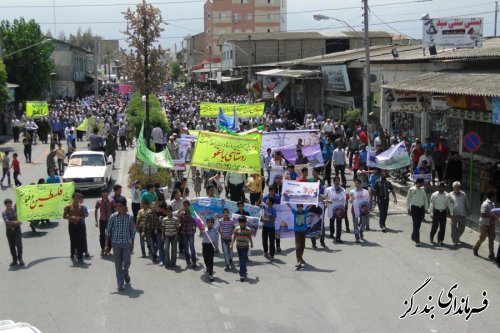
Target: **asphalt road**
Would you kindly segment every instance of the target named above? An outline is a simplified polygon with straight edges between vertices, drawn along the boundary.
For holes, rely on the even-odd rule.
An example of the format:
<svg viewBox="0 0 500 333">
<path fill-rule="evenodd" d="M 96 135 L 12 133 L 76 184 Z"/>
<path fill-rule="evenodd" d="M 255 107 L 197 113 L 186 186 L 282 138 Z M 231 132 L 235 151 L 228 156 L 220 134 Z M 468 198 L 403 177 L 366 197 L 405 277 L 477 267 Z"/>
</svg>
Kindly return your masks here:
<svg viewBox="0 0 500 333">
<path fill-rule="evenodd" d="M 10 256 L 5 234 L 0 232 L 0 318 L 30 323 L 45 332 L 226 332 L 466 332 L 481 332 L 496 331 L 500 325 L 500 304 L 499 268 L 486 258 L 486 242 L 480 249 L 481 258 L 473 257 L 471 247 L 477 238 L 477 233 L 467 229 L 462 239 L 466 243 L 460 248 L 432 246 L 428 241 L 430 223 L 422 224 L 421 239 L 427 244 L 417 249 L 410 240 L 411 220 L 405 214 L 404 199 L 399 197 L 398 206 L 390 205 L 389 233 L 379 232 L 376 211 L 369 221 L 374 231 L 366 232 L 362 245 L 354 245 L 354 234 L 343 234 L 344 244 L 338 245 L 327 239 L 327 247 L 313 250 L 309 240 L 304 255 L 307 265 L 300 271 L 294 270 L 295 258 L 293 239 L 282 239 L 282 252 L 272 264 L 262 256 L 260 232 L 252 251 L 248 282 L 240 283 L 237 272 L 237 258 L 232 272 L 225 272 L 222 257 L 215 257 L 215 282 L 208 282 L 200 265 L 196 270 L 185 268 L 184 260 L 178 260 L 179 270 L 168 271 L 141 257 L 137 247 L 132 259 L 130 287 L 123 293 L 116 292 L 113 261 L 99 258 L 98 230 L 93 225 L 93 219 L 87 219 L 88 244 L 92 257 L 85 265 L 74 265 L 69 258 L 69 238 L 65 221 L 56 221 L 53 226 L 42 229 L 34 237 L 27 224 L 22 226 L 26 268 L 9 269 Z M 452 292 L 457 298 L 457 309 L 462 297 L 468 296 L 469 307 L 482 308 L 483 291 L 487 292 L 488 308 L 465 321 L 466 315 L 444 315 L 447 309 L 437 307 L 440 290 L 444 290 L 443 301 L 447 300 L 446 295 L 455 283 L 459 285 Z M 33 165 L 22 164 L 21 182 L 29 183 L 45 175 L 45 159 L 49 145 L 34 146 Z M 127 168 L 133 157 L 133 150 L 119 152 L 114 178 L 117 183 L 126 184 Z M 399 319 L 410 307 L 404 304 L 429 277 L 433 278 L 413 299 L 412 309 L 435 306 L 430 312 Z M 92 217 L 98 193 L 84 196 Z M 0 194 L 1 201 L 14 195 L 13 188 L 3 188 Z M 197 238 L 196 249 L 201 263 L 201 243 Z M 445 243 L 451 244 L 448 227 Z M 20 151 L 20 145 L 7 143 Z"/>
</svg>

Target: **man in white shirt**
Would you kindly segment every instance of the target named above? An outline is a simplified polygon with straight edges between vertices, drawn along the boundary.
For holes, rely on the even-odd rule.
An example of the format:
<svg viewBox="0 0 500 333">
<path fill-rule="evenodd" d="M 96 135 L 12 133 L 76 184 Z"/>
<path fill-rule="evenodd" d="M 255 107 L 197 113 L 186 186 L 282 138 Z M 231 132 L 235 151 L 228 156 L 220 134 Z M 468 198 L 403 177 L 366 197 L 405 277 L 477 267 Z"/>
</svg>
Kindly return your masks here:
<svg viewBox="0 0 500 333">
<path fill-rule="evenodd" d="M 341 145 L 339 145 L 333 152 L 333 156 L 332 160 L 334 164 L 335 173 L 335 177 L 340 175 L 342 181 L 342 185 L 345 189 L 346 185 L 346 183 L 345 170 L 346 160 L 345 151 Z"/>
<path fill-rule="evenodd" d="M 158 126 L 154 127 L 151 133 L 151 138 L 153 142 L 155 145 L 155 151 L 158 152 L 162 151 L 163 149 L 163 132 L 161 128 L 157 125 Z"/>
<path fill-rule="evenodd" d="M 352 204 L 353 211 L 353 215 L 354 233 L 356 238 L 355 243 L 359 243 L 360 239 L 364 241 L 363 232 L 368 222 L 370 212 L 371 208 L 370 192 L 366 190 L 361 187 L 361 182 L 358 178 L 354 180 L 355 188 L 350 193 L 350 200 Z"/>
<path fill-rule="evenodd" d="M 38 127 L 34 121 L 32 120 L 34 119 L 29 119 L 26 124 L 26 129 L 29 134 L 30 134 L 32 143 L 35 144 L 36 144 L 36 136 L 38 128 Z"/>
<path fill-rule="evenodd" d="M 241 173 L 228 172 L 226 176 L 226 181 L 230 196 L 231 201 L 236 201 L 234 202 L 242 201 L 246 201 L 244 193 L 244 185 L 246 181 L 246 175 Z"/>
<path fill-rule="evenodd" d="M 330 224 L 329 223 L 330 231 L 330 238 L 333 238 L 335 233 L 335 239 L 336 243 L 343 243 L 341 239 L 341 226 L 345 211 L 346 197 L 345 189 L 340 186 L 340 178 L 336 176 L 333 180 L 334 181 L 334 185 L 330 187 L 326 188 L 324 196 L 328 209 L 328 213 Z M 335 226 L 336 228 L 336 234 L 335 231 Z"/>
<path fill-rule="evenodd" d="M 327 119 L 325 123 L 323 124 L 322 129 L 323 130 L 329 135 L 333 132 L 334 129 L 334 125 L 331 119 Z"/>
<path fill-rule="evenodd" d="M 21 121 L 17 118 L 14 118 L 12 121 L 13 134 L 14 142 L 19 142 L 20 132 L 22 125 Z"/>
</svg>

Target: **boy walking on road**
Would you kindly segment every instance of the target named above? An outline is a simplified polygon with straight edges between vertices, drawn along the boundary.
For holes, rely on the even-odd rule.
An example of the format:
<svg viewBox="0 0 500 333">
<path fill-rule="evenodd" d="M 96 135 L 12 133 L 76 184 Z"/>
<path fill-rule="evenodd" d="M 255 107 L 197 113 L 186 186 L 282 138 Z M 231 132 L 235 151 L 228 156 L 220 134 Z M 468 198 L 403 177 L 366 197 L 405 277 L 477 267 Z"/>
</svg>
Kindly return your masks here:
<svg viewBox="0 0 500 333">
<path fill-rule="evenodd" d="M 238 219 L 239 227 L 236 228 L 233 235 L 233 239 L 231 244 L 231 248 L 233 248 L 235 241 L 238 254 L 240 266 L 239 271 L 240 281 L 244 283 L 245 277 L 247 274 L 247 264 L 249 247 L 253 249 L 253 243 L 252 239 L 251 230 L 246 225 L 246 217 L 241 215 Z"/>
</svg>

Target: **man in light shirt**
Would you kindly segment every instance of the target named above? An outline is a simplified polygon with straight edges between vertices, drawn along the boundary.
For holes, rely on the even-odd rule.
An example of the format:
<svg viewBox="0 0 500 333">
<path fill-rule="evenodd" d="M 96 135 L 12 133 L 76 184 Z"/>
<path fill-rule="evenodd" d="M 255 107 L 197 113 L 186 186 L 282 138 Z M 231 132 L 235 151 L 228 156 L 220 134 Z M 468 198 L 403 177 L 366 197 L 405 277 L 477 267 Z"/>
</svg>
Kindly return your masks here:
<svg viewBox="0 0 500 333">
<path fill-rule="evenodd" d="M 347 183 L 345 175 L 345 171 L 346 161 L 345 151 L 341 145 L 338 145 L 336 149 L 333 152 L 333 160 L 335 172 L 335 176 L 339 176 L 339 173 L 342 181 L 342 187 L 346 188 L 346 183 Z"/>
<path fill-rule="evenodd" d="M 162 151 L 163 149 L 163 132 L 161 128 L 157 125 L 158 126 L 154 127 L 151 133 L 151 138 L 153 142 L 155 145 L 155 151 L 158 152 Z"/>
<path fill-rule="evenodd" d="M 461 190 L 461 186 L 460 182 L 456 181 L 452 184 L 453 190 L 449 194 L 452 205 L 452 210 L 450 211 L 451 221 L 451 237 L 455 247 L 460 245 L 460 238 L 463 233 L 465 229 L 466 221 L 466 216 L 470 215 L 470 210 L 468 204 L 467 196 L 464 191 Z"/>
<path fill-rule="evenodd" d="M 447 210 L 452 211 L 452 203 L 449 196 L 445 191 L 445 185 L 444 181 L 439 183 L 438 191 L 434 192 L 431 196 L 430 201 L 430 213 L 432 221 L 432 225 L 430 235 L 430 242 L 434 244 L 434 237 L 439 227 L 438 240 L 438 244 L 443 245 L 444 238 L 446 225 L 447 214 Z"/>
<path fill-rule="evenodd" d="M 421 223 L 425 215 L 425 212 L 428 208 L 428 202 L 426 194 L 424 187 L 424 178 L 417 178 L 415 185 L 409 189 L 406 199 L 408 214 L 412 217 L 413 225 L 413 231 L 411 236 L 411 240 L 415 242 L 415 246 L 420 247 L 420 229 Z"/>
</svg>

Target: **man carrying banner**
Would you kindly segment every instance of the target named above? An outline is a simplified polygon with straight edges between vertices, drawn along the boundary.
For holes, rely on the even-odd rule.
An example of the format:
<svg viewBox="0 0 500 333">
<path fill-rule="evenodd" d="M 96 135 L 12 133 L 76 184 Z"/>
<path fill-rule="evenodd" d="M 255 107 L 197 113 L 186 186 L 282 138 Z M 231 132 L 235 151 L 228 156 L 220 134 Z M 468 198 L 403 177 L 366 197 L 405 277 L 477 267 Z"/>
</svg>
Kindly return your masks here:
<svg viewBox="0 0 500 333">
<path fill-rule="evenodd" d="M 352 208 L 354 229 L 355 239 L 356 237 L 355 243 L 359 243 L 360 239 L 364 241 L 363 233 L 368 222 L 371 205 L 370 200 L 370 194 L 368 190 L 362 188 L 360 179 L 354 179 L 355 188 L 351 192 L 350 200 L 352 204 Z"/>
<path fill-rule="evenodd" d="M 11 267 L 19 264 L 19 266 L 25 266 L 22 258 L 23 250 L 22 239 L 21 226 L 21 222 L 17 220 L 17 215 L 15 207 L 11 199 L 8 198 L 4 200 L 4 204 L 6 208 L 2 213 L 3 219 L 6 225 L 6 234 L 9 246 L 13 261 L 10 264 Z"/>
<path fill-rule="evenodd" d="M 334 238 L 334 233 L 336 243 L 344 243 L 341 239 L 342 220 L 345 214 L 346 197 L 346 193 L 345 189 L 340 186 L 340 178 L 337 176 L 333 177 L 334 185 L 330 187 L 326 188 L 324 196 L 325 198 L 325 203 L 328 207 L 328 211 L 330 232 L 330 238 Z"/>
<path fill-rule="evenodd" d="M 373 202 L 377 202 L 379 211 L 379 224 L 382 232 L 386 233 L 386 227 L 385 223 L 387 218 L 388 213 L 389 201 L 389 196 L 391 192 L 394 199 L 394 204 L 397 204 L 396 194 L 392 185 L 387 179 L 388 174 L 386 170 L 381 170 L 381 178 L 376 181 L 374 185 L 372 190 L 373 198 Z"/>
<path fill-rule="evenodd" d="M 83 198 L 82 194 L 75 192 L 72 197 L 73 200 L 71 204 L 70 204 L 64 208 L 64 213 L 63 218 L 68 220 L 68 227 L 70 239 L 70 246 L 71 260 L 75 260 L 75 253 L 77 256 L 79 263 L 83 263 L 84 241 L 84 225 L 80 223 L 85 217 L 84 209 L 82 205 L 80 204 Z"/>
</svg>

